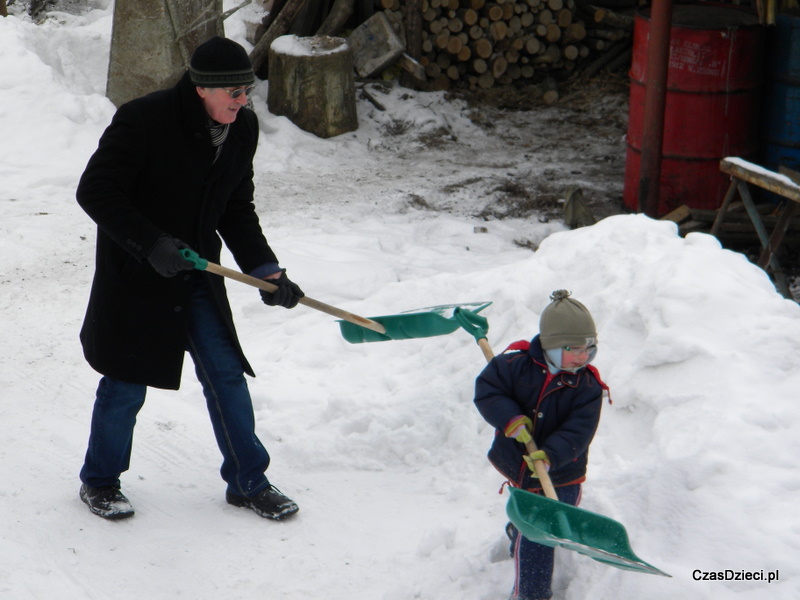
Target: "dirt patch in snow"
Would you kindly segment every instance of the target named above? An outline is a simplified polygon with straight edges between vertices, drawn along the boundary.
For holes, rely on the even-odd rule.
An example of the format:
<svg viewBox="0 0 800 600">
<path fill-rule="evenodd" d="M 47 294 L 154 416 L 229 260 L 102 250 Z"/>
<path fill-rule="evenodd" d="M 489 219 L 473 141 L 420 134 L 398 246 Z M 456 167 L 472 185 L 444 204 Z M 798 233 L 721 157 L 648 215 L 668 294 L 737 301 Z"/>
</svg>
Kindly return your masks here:
<svg viewBox="0 0 800 600">
<path fill-rule="evenodd" d="M 447 113 L 444 126 L 417 131 L 401 120 L 385 124 L 383 134 L 388 139 L 380 150 L 393 152 L 392 160 L 408 161 L 407 174 L 409 182 L 418 177 L 425 179 L 407 199 L 410 208 L 464 213 L 487 220 L 532 218 L 541 221 L 564 219 L 564 202 L 570 191 L 579 187 L 586 205 L 597 220 L 622 212 L 622 194 L 628 109 L 628 83 L 625 75 L 607 74 L 600 78 L 568 82 L 560 85 L 560 99 L 550 106 L 542 102 L 540 89 L 536 87 L 500 87 L 474 92 L 459 90 L 447 94 L 447 100 L 478 129 L 476 134 L 465 134 L 463 128 L 447 126 Z M 380 96 L 380 85 L 376 84 L 369 89 L 372 96 Z M 407 136 L 415 136 L 416 145 L 409 151 Z M 413 167 L 419 161 L 425 165 L 422 172 Z"/>
<path fill-rule="evenodd" d="M 487 221 L 512 219 L 531 222 L 565 222 L 565 199 L 577 189 L 594 220 L 628 212 L 622 205 L 628 116 L 629 78 L 623 73 L 605 74 L 591 79 L 576 78 L 559 84 L 559 98 L 553 105 L 543 103 L 541 87 L 500 87 L 472 92 L 460 90 L 447 93 L 446 98 L 452 105 L 443 125 L 421 131 L 400 120 L 382 129 L 389 141 L 382 150 L 393 152 L 392 161 L 406 161 L 407 184 L 414 189 L 405 196 L 405 208 L 411 210 L 440 211 L 464 214 Z M 784 249 L 784 264 L 796 299 L 800 297 L 798 249 L 787 243 Z M 457 114 L 468 119 L 477 129 L 473 132 L 447 124 Z M 761 247 L 728 246 L 756 261 Z M 535 236 L 521 235 L 514 243 L 535 249 L 539 241 Z M 409 146 L 408 139 L 413 137 L 415 144 Z M 373 92 L 380 94 L 380 84 Z"/>
</svg>

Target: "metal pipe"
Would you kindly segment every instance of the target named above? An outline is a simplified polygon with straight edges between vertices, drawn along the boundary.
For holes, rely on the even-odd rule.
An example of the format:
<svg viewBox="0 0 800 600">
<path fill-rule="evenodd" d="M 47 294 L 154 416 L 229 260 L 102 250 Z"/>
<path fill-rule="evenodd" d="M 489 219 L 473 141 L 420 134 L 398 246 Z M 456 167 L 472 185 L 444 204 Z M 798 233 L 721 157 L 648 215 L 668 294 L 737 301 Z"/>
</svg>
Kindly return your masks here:
<svg viewBox="0 0 800 600">
<path fill-rule="evenodd" d="M 650 38 L 648 42 L 646 87 L 643 120 L 642 147 L 638 196 L 640 212 L 657 219 L 660 197 L 660 184 L 665 105 L 666 101 L 666 85 L 668 69 L 670 36 L 672 16 L 672 0 L 653 0 L 651 8 L 651 17 Z"/>
</svg>

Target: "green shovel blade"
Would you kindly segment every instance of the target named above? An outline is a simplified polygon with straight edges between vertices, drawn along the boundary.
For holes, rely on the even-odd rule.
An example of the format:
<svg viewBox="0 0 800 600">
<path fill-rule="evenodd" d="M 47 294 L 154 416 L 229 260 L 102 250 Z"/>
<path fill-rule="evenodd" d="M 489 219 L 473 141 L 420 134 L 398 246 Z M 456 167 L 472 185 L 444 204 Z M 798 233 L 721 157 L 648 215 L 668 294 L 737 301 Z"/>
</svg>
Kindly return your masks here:
<svg viewBox="0 0 800 600">
<path fill-rule="evenodd" d="M 641 560 L 631 549 L 627 533 L 623 525 L 607 517 L 561 502 L 517 488 L 509 487 L 511 495 L 506 507 L 507 514 L 513 524 L 526 539 L 551 547 L 563 547 L 588 556 L 598 561 L 622 569 L 670 577 L 671 576 Z"/>
<path fill-rule="evenodd" d="M 396 314 L 369 318 L 379 323 L 386 328 L 386 334 L 382 334 L 347 321 L 339 321 L 341 333 L 345 340 L 351 343 L 359 343 L 423 338 L 449 334 L 461 327 L 460 323 L 451 315 L 456 308 L 461 307 L 476 313 L 489 306 L 491 301 L 481 302 L 441 305 L 411 310 Z"/>
</svg>

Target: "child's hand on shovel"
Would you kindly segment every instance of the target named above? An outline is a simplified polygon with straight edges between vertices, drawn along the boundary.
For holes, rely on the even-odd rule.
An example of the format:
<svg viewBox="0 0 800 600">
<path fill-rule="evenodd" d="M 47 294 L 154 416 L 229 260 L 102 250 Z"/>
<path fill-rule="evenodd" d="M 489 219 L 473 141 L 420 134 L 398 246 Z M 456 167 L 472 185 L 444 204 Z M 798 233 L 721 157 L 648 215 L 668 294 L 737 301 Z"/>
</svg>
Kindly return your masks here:
<svg viewBox="0 0 800 600">
<path fill-rule="evenodd" d="M 530 433 L 530 429 L 532 428 L 532 422 L 529 417 L 522 415 L 518 415 L 509 421 L 504 430 L 505 437 L 513 438 L 517 441 L 526 444 L 532 440 Z"/>
<path fill-rule="evenodd" d="M 534 478 L 538 478 L 534 465 L 535 461 L 542 460 L 545 464 L 545 470 L 549 472 L 550 464 L 549 459 L 544 450 L 539 450 L 531 454 L 527 454 L 522 457 L 531 471 Z"/>
</svg>

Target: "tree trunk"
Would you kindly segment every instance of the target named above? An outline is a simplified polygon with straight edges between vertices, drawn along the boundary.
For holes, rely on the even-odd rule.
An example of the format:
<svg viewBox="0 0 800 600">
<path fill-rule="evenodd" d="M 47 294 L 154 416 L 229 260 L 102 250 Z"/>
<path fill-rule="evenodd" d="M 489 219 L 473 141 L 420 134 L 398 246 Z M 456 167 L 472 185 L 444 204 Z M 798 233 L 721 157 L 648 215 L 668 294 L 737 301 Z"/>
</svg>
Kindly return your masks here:
<svg viewBox="0 0 800 600">
<path fill-rule="evenodd" d="M 191 55 L 196 47 L 214 35 L 222 35 L 222 0 L 187 0 L 180 2 L 172 0 L 117 0 L 114 7 L 111 45 L 106 96 L 117 106 L 132 99 L 153 91 L 174 85 L 188 68 Z"/>
<path fill-rule="evenodd" d="M 326 36 L 299 38 L 292 34 L 276 39 L 269 55 L 270 84 L 268 90 L 268 108 L 273 114 L 286 116 L 301 129 L 323 138 L 329 138 L 358 128 L 356 109 L 353 58 L 352 50 L 344 39 Z"/>
</svg>

